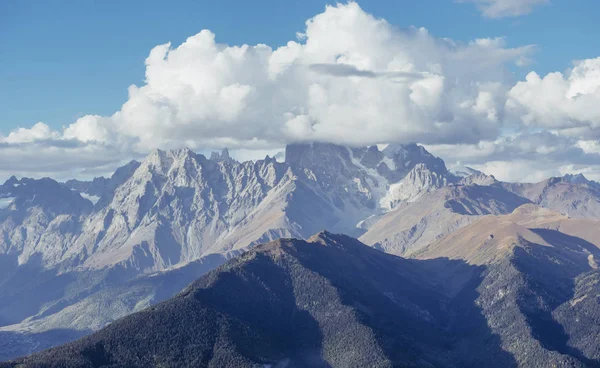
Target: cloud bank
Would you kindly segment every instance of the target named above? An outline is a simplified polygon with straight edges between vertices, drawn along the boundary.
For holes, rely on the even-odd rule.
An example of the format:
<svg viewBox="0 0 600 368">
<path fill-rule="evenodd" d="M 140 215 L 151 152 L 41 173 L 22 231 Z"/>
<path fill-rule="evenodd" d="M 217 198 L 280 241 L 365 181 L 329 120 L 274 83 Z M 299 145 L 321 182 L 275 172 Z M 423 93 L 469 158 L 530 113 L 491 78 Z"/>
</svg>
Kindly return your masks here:
<svg viewBox="0 0 600 368">
<path fill-rule="evenodd" d="M 492 141 L 483 141 L 476 144 L 440 145 L 429 147 L 435 152 L 456 165 L 467 163 L 483 171 L 493 173 L 502 180 L 536 181 L 547 177 L 582 172 L 591 179 L 600 180 L 600 58 L 596 58 L 574 62 L 573 67 L 565 72 L 554 72 L 541 77 L 535 72 L 529 73 L 524 81 L 517 82 L 507 93 L 505 108 L 508 119 L 521 124 L 519 132 L 499 137 Z"/>
<path fill-rule="evenodd" d="M 591 165 L 600 125 L 600 59 L 579 61 L 566 73 L 552 73 L 542 78 L 532 71 L 524 81 L 516 82 L 509 68 L 524 67 L 534 51 L 534 46 L 508 47 L 504 38 L 485 38 L 463 43 L 433 36 L 424 28 L 401 29 L 363 11 L 356 2 L 327 6 L 324 12 L 306 21 L 306 28 L 297 38 L 276 49 L 263 45 L 230 45 L 219 43 L 211 31 L 203 30 L 178 46 L 166 44 L 153 47 L 145 61 L 145 85 L 129 87 L 128 100 L 111 116 L 86 115 L 59 131 L 54 131 L 41 122 L 0 136 L 0 173 L 72 175 L 82 168 L 93 174 L 125 160 L 143 155 L 153 148 L 173 148 L 186 146 L 199 151 L 228 147 L 249 156 L 248 152 L 270 152 L 290 142 L 320 141 L 357 146 L 393 142 L 426 144 L 449 161 L 482 165 L 491 162 L 541 160 L 522 147 L 522 142 L 540 133 L 538 141 L 561 140 L 558 153 L 552 159 L 564 158 L 576 151 L 583 155 L 581 165 Z M 475 153 L 474 157 L 462 157 L 456 147 Z M 505 179 L 518 180 L 524 176 L 512 173 Z M 512 2 L 486 1 L 489 5 Z"/>
</svg>

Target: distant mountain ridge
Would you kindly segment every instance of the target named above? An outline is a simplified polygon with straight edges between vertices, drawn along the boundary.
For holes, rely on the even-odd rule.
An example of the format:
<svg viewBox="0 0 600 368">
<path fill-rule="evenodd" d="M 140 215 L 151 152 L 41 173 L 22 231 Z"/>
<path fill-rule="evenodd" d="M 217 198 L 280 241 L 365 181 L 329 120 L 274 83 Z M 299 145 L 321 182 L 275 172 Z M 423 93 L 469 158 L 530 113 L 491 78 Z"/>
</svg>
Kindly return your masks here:
<svg viewBox="0 0 600 368">
<path fill-rule="evenodd" d="M 178 290 L 163 281 L 178 276 L 178 288 L 254 245 L 281 238 L 308 238 L 322 229 L 351 235 L 380 250 L 402 256 L 414 256 L 431 244 L 476 221 L 482 216 L 509 214 L 523 204 L 535 203 L 574 217 L 600 219 L 598 184 L 579 176 L 566 176 L 535 184 L 503 183 L 488 175 L 474 170 L 456 174 L 448 171 L 443 161 L 416 144 L 404 145 L 392 144 L 381 150 L 376 147 L 351 148 L 325 143 L 287 145 L 285 163 L 267 156 L 264 160 L 239 162 L 231 158 L 227 150 L 206 157 L 187 149 L 171 151 L 154 150 L 141 162 L 133 161 L 120 168 L 109 178 L 97 178 L 89 182 L 72 180 L 62 184 L 50 179 L 10 179 L 0 188 L 0 297 L 7 302 L 0 306 L 0 346 L 11 347 L 1 359 L 23 354 L 80 336 L 113 320 L 172 296 Z M 106 299 L 119 300 L 108 308 L 100 307 Z M 90 310 L 98 310 L 94 317 L 78 318 Z"/>
<path fill-rule="evenodd" d="M 583 174 L 573 175 L 568 174 L 562 177 L 553 177 L 540 182 L 531 184 L 527 183 L 510 183 L 504 184 L 507 188 L 539 205 L 549 208 L 574 218 L 600 218 L 600 203 L 598 199 L 600 196 L 600 184 L 596 182 L 588 180 Z"/>
<path fill-rule="evenodd" d="M 104 201 L 99 204 L 99 206 L 105 205 L 115 191 L 117 187 L 121 185 L 132 176 L 135 171 L 140 166 L 140 162 L 133 160 L 127 164 L 117 169 L 110 178 L 98 177 L 95 178 L 91 181 L 82 181 L 73 179 L 65 182 L 65 185 L 69 188 L 81 194 L 84 198 L 95 197 L 99 200 L 101 197 Z"/>
</svg>

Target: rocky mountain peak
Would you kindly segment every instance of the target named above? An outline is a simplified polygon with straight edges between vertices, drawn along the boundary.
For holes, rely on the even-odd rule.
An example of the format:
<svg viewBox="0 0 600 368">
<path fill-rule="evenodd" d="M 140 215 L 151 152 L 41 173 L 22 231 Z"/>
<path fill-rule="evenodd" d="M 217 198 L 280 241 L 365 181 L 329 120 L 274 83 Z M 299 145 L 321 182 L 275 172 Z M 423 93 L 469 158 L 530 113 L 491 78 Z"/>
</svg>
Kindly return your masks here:
<svg viewBox="0 0 600 368">
<path fill-rule="evenodd" d="M 330 232 L 326 230 L 323 230 L 312 236 L 306 241 L 309 243 L 316 244 L 327 247 L 333 247 L 338 248 L 342 250 L 348 250 L 352 249 L 356 247 L 364 248 L 361 243 L 354 238 L 348 236 L 343 234 L 335 234 Z"/>
<path fill-rule="evenodd" d="M 34 179 L 28 178 L 24 178 L 15 181 L 12 177 L 4 185 L 0 186 L 0 197 L 5 198 L 4 203 L 10 198 L 11 202 L 15 204 L 14 209 L 18 211 L 27 211 L 33 208 L 38 208 L 50 215 L 55 215 L 61 213 L 71 213 L 77 215 L 89 212 L 92 206 L 90 202 L 80 196 L 77 192 L 73 191 L 54 180 L 49 178 Z"/>
<path fill-rule="evenodd" d="M 387 157 L 391 158 L 398 157 L 407 157 L 410 149 L 413 151 L 417 149 L 417 144 L 407 144 L 393 143 L 388 144 L 383 150 L 383 154 Z"/>
<path fill-rule="evenodd" d="M 365 168 L 377 170 L 378 174 L 384 176 L 391 184 L 400 180 L 419 163 L 426 163 L 430 170 L 443 174 L 447 173 L 447 169 L 443 160 L 432 155 L 423 147 L 416 144 L 390 144 L 382 151 L 375 145 L 367 147 L 349 149 L 345 147 L 328 143 L 311 143 L 307 144 L 291 144 L 286 147 L 286 163 L 293 167 L 309 168 L 319 166 L 333 168 L 357 164 L 350 161 L 354 160 Z"/>
<path fill-rule="evenodd" d="M 415 144 L 389 144 L 382 152 L 387 159 L 391 161 L 390 167 L 391 171 L 389 175 L 390 182 L 395 183 L 403 179 L 417 164 L 422 163 L 427 164 L 428 169 L 439 174 L 446 174 L 448 171 L 443 160 L 431 154 L 422 146 Z"/>
<path fill-rule="evenodd" d="M 167 151 L 167 154 L 177 158 L 184 159 L 188 157 L 195 157 L 196 153 L 189 148 L 185 147 L 180 149 L 169 151 Z"/>
<path fill-rule="evenodd" d="M 408 160 L 415 157 L 421 157 L 436 158 L 431 153 L 427 151 L 424 147 L 414 143 L 407 144 L 391 143 L 384 148 L 382 152 L 385 156 L 390 158 L 402 160 Z"/>
<path fill-rule="evenodd" d="M 465 167 L 465 168 L 454 173 L 457 177 L 461 177 L 457 184 L 464 185 L 469 185 L 473 184 L 485 186 L 494 184 L 498 182 L 493 175 L 488 175 L 480 171 L 473 169 L 469 167 Z"/>
<path fill-rule="evenodd" d="M 323 245 L 327 245 L 331 243 L 334 243 L 335 241 L 334 239 L 335 235 L 331 233 L 326 230 L 323 230 L 319 232 L 310 237 L 307 241 L 307 242 L 312 243 L 318 243 Z"/>
<path fill-rule="evenodd" d="M 318 166 L 328 166 L 332 165 L 338 167 L 346 161 L 350 161 L 350 155 L 348 149 L 344 147 L 329 143 L 324 143 L 317 142 L 313 143 L 301 143 L 289 144 L 286 146 L 285 157 L 285 162 L 292 167 L 297 167 L 308 168 Z"/>
<path fill-rule="evenodd" d="M 360 149 L 355 149 L 354 151 L 355 157 L 360 158 L 360 163 L 366 167 L 371 168 L 378 168 L 385 156 L 378 148 L 376 145 L 369 146 L 371 147 Z M 394 169 L 389 167 L 388 167 L 388 169 Z"/>
<path fill-rule="evenodd" d="M 600 184 L 594 181 L 588 180 L 583 174 L 579 173 L 580 174 L 567 174 L 561 177 L 553 177 L 546 180 L 541 183 L 545 183 L 545 187 L 550 188 L 561 184 L 569 186 L 576 187 L 587 190 L 600 191 Z"/>
<path fill-rule="evenodd" d="M 432 155 L 424 148 L 415 144 L 391 144 L 382 151 L 375 145 L 359 148 L 349 148 L 327 143 L 314 143 L 310 144 L 289 144 L 286 149 L 286 163 L 297 172 L 304 172 L 314 182 L 328 191 L 337 207 L 347 212 L 348 208 L 343 202 L 353 202 L 361 208 L 359 216 L 367 215 L 358 219 L 355 224 L 363 220 L 376 210 L 389 210 L 399 202 L 416 199 L 420 194 L 433 190 L 445 185 L 449 182 L 447 170 L 444 161 Z"/>
<path fill-rule="evenodd" d="M 171 165 L 173 158 L 172 151 L 167 151 L 156 149 L 151 151 L 142 162 L 141 167 L 143 168 L 157 170 L 157 171 L 166 172 Z M 168 152 L 172 152 L 169 156 Z"/>
<path fill-rule="evenodd" d="M 227 161 L 231 160 L 231 158 L 229 152 L 227 148 L 224 148 L 221 152 L 221 153 L 214 151 L 211 153 L 210 160 L 217 162 L 220 161 Z"/>
<path fill-rule="evenodd" d="M 581 173 L 577 173 L 579 174 L 567 174 L 562 177 L 562 181 L 568 182 L 572 184 L 588 184 L 591 182 Z"/>
<path fill-rule="evenodd" d="M 134 172 L 133 176 L 138 178 L 139 182 L 143 176 L 146 181 L 153 177 L 166 177 L 170 175 L 179 176 L 183 175 L 187 172 L 191 172 L 191 175 L 196 175 L 195 169 L 202 161 L 207 159 L 203 156 L 196 153 L 188 148 L 164 151 L 162 150 L 154 150 L 141 162 L 139 166 Z"/>
<path fill-rule="evenodd" d="M 120 185 L 132 175 L 139 167 L 141 163 L 135 160 L 133 160 L 121 167 L 120 167 L 112 174 L 111 178 L 111 182 L 109 186 L 113 189 Z"/>
<path fill-rule="evenodd" d="M 16 176 L 13 175 L 7 180 L 5 182 L 3 185 L 3 186 L 8 187 L 12 187 L 16 184 L 18 184 L 18 180 Z"/>
<path fill-rule="evenodd" d="M 448 184 L 448 176 L 444 173 L 440 173 L 435 170 L 430 169 L 429 164 L 425 163 L 417 163 L 400 182 L 392 184 L 389 189 L 385 197 L 382 198 L 380 202 L 381 207 L 388 210 L 393 208 L 400 202 L 411 202 L 416 200 L 422 195 L 426 193 L 440 188 Z"/>
</svg>

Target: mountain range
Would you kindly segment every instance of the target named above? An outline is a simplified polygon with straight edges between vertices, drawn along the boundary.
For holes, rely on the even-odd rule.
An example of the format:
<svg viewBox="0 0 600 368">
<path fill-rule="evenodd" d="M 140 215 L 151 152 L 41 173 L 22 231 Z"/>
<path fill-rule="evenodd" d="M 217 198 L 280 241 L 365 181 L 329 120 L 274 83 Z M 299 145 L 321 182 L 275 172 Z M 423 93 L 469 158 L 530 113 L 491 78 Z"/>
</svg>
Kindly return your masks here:
<svg viewBox="0 0 600 368">
<path fill-rule="evenodd" d="M 599 273 L 595 261 L 600 249 L 577 235 L 598 239 L 598 230 L 590 231 L 587 221 L 573 220 L 528 204 L 509 215 L 485 217 L 454 233 L 450 239 L 432 244 L 416 259 L 404 259 L 375 250 L 350 237 L 321 232 L 305 240 L 281 239 L 257 246 L 198 279 L 172 299 L 121 319 L 96 333 L 72 343 L 5 364 L 6 367 L 84 367 L 117 366 L 137 367 L 224 366 L 249 367 L 350 367 L 354 366 L 475 367 L 541 366 L 580 367 L 600 365 L 600 351 L 597 341 L 600 329 L 597 305 Z M 470 245 L 456 253 L 448 249 L 458 243 Z M 448 252 L 459 255 L 456 259 L 437 256 Z M 481 226 L 492 233 L 481 238 Z M 554 227 L 568 228 L 564 234 Z"/>
<path fill-rule="evenodd" d="M 596 286 L 597 230 L 600 217 L 600 184 L 575 174 L 531 184 L 502 182 L 472 168 L 450 173 L 443 161 L 416 144 L 351 148 L 323 143 L 287 145 L 284 163 L 267 156 L 264 160 L 237 162 L 225 151 L 206 157 L 188 149 L 152 152 L 141 162 L 133 161 L 115 171 L 111 177 L 92 181 L 10 178 L 0 188 L 0 359 L 9 359 L 53 346 L 101 330 L 79 341 L 29 358 L 32 366 L 44 360 L 59 366 L 71 355 L 82 366 L 98 366 L 97 362 L 135 366 L 193 364 L 220 366 L 223 362 L 246 364 L 348 366 L 342 351 L 355 344 L 356 361 L 378 361 L 380 365 L 451 366 L 475 366 L 494 356 L 499 364 L 530 366 L 537 357 L 563 366 L 592 365 L 599 359 L 598 346 L 589 339 L 600 332 Z M 178 358 L 162 350 L 160 339 L 192 339 L 202 348 L 193 353 L 181 351 Z M 132 333 L 161 337 L 135 348 L 156 350 L 156 362 L 134 361 Z M 157 330 L 170 324 L 183 327 L 173 337 Z M 191 322 L 206 326 L 206 334 L 198 334 L 187 327 Z M 254 313 L 239 307 L 239 301 L 255 303 Z M 486 353 L 469 355 L 469 346 L 479 346 Z M 310 296 L 323 292 L 321 301 L 310 302 Z M 343 340 L 339 335 L 358 336 L 364 340 Z M 286 322 L 278 330 L 278 318 Z M 300 328 L 298 338 L 289 337 Z M 337 325 L 349 329 L 334 331 Z"/>
</svg>

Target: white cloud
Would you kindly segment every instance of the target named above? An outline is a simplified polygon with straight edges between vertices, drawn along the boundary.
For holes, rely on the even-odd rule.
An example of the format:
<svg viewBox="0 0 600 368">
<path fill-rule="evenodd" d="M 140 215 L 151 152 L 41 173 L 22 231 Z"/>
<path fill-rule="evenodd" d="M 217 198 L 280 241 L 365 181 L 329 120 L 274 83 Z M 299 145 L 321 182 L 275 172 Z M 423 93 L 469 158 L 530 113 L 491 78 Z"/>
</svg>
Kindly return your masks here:
<svg viewBox="0 0 600 368">
<path fill-rule="evenodd" d="M 0 143 L 16 144 L 25 143 L 29 143 L 42 140 L 57 139 L 60 135 L 60 134 L 51 130 L 49 126 L 41 122 L 38 122 L 30 128 L 19 128 L 9 133 L 8 136 L 4 137 L 0 135 Z"/>
<path fill-rule="evenodd" d="M 129 151 L 124 151 L 122 147 L 111 145 L 105 145 L 94 143 L 85 143 L 75 140 L 58 139 L 60 140 L 42 140 L 17 144 L 4 144 L 0 141 L 0 179 L 5 179 L 12 175 L 38 178 L 47 176 L 61 180 L 77 177 L 89 178 L 100 175 L 110 175 L 118 165 L 123 164 L 132 158 L 139 158 L 137 153 Z"/>
<path fill-rule="evenodd" d="M 216 43 L 213 32 L 204 30 L 175 48 L 168 44 L 155 47 L 146 60 L 146 85 L 130 87 L 128 100 L 106 125 L 119 134 L 136 140 L 138 150 L 185 144 L 195 148 L 227 144 L 232 147 L 269 149 L 291 141 L 315 140 L 358 145 L 380 142 L 384 140 L 436 142 L 457 140 L 471 142 L 496 136 L 500 128 L 504 102 L 498 95 L 504 95 L 506 82 L 511 78 L 505 67 L 506 63 L 516 63 L 531 52 L 531 47 L 507 48 L 503 39 L 481 39 L 468 44 L 459 44 L 432 36 L 424 29 L 401 30 L 364 12 L 355 2 L 344 5 L 328 6 L 324 12 L 308 20 L 302 41 L 292 41 L 274 50 L 264 44 L 233 46 Z M 106 139 L 107 131 L 93 126 L 99 140 Z M 92 140 L 91 128 L 86 126 L 85 139 Z M 80 130 L 69 127 L 73 134 Z"/>
<path fill-rule="evenodd" d="M 484 38 L 465 43 L 434 37 L 424 28 L 400 29 L 363 11 L 355 2 L 326 7 L 325 11 L 308 20 L 300 37 L 276 49 L 263 45 L 229 45 L 217 43 L 213 32 L 203 30 L 175 48 L 170 43 L 154 47 L 146 60 L 146 80 L 143 86 L 130 86 L 128 100 L 111 116 L 86 115 L 58 132 L 41 123 L 0 136 L 0 173 L 66 176 L 78 172 L 99 173 L 122 161 L 141 156 L 153 148 L 174 148 L 186 146 L 202 152 L 228 147 L 242 158 L 254 158 L 278 152 L 285 143 L 296 141 L 325 141 L 342 144 L 361 145 L 389 142 L 416 142 L 425 144 L 451 165 L 461 163 L 498 171 L 493 173 L 510 180 L 528 180 L 534 177 L 578 168 L 595 172 L 600 134 L 600 59 L 583 60 L 565 73 L 551 73 L 542 78 L 533 71 L 526 80 L 515 84 L 508 65 L 527 66 L 534 46 L 509 48 L 504 38 Z M 508 9 L 517 2 L 480 0 L 479 4 L 490 16 L 510 13 Z M 530 11 L 533 6 L 544 1 L 521 1 L 511 14 Z"/>
<path fill-rule="evenodd" d="M 514 182 L 523 182 L 534 183 L 539 182 L 551 177 L 560 177 L 569 174 L 577 174 L 581 173 L 585 175 L 587 179 L 600 181 L 600 167 L 596 166 L 587 166 L 567 164 L 563 165 L 557 165 L 556 163 L 532 161 L 520 159 L 512 161 L 492 161 L 481 164 L 471 165 L 475 169 L 487 173 L 493 173 L 496 178 L 503 181 Z"/>
<path fill-rule="evenodd" d="M 581 140 L 577 142 L 576 146 L 582 149 L 584 152 L 589 153 L 596 153 L 600 154 L 600 141 L 586 140 Z"/>
<path fill-rule="evenodd" d="M 564 134 L 574 136 L 583 136 L 600 138 L 600 57 L 576 62 L 573 68 L 565 73 L 556 72 L 550 73 L 543 77 L 534 72 L 528 74 L 525 81 L 519 82 L 510 90 L 507 105 L 513 114 L 517 116 L 527 125 L 557 130 Z"/>
<path fill-rule="evenodd" d="M 449 168 L 453 169 L 468 166 L 496 176 L 499 180 L 512 181 L 538 181 L 551 176 L 560 176 L 565 174 L 582 172 L 595 180 L 600 179 L 600 142 L 586 140 L 582 140 L 545 131 L 534 133 L 520 133 L 502 137 L 492 141 L 482 141 L 476 144 L 446 145 L 433 145 L 425 147 L 431 152 L 444 158 Z"/>
<path fill-rule="evenodd" d="M 74 123 L 70 125 L 64 130 L 63 135 L 64 139 L 76 139 L 85 142 L 108 142 L 112 139 L 116 138 L 113 133 L 114 131 L 113 121 L 109 118 L 102 117 L 97 115 L 87 115 L 80 118 Z"/>
<path fill-rule="evenodd" d="M 558 72 L 550 73 L 543 77 L 534 72 L 529 73 L 524 81 L 518 82 L 508 93 L 506 97 L 505 120 L 520 122 L 515 133 L 502 136 L 494 140 L 484 140 L 474 144 L 446 145 L 431 145 L 430 150 L 448 160 L 450 165 L 469 165 L 496 175 L 503 180 L 522 181 L 532 181 L 549 176 L 580 172 L 595 180 L 600 179 L 600 57 L 575 62 L 573 68 L 564 73 Z"/>
<path fill-rule="evenodd" d="M 400 30 L 366 13 L 355 2 L 331 7 L 308 21 L 302 42 L 290 41 L 286 46 L 273 50 L 265 45 L 247 46 L 229 46 L 215 43 L 214 35 L 206 29 L 176 48 L 164 45 L 155 48 L 147 59 L 146 86 L 130 88 L 130 99 L 116 117 L 122 133 L 139 138 L 141 146 L 147 148 L 191 138 L 195 146 L 204 146 L 218 140 L 228 139 L 235 146 L 244 147 L 257 140 L 265 146 L 299 140 L 318 140 L 349 144 L 369 144 L 385 140 L 434 142 L 463 140 L 472 141 L 497 136 L 504 102 L 489 94 L 504 93 L 501 87 L 511 78 L 504 65 L 531 53 L 531 47 L 507 48 L 503 39 L 482 39 L 465 45 L 433 37 L 424 29 Z"/>
<path fill-rule="evenodd" d="M 272 150 L 292 141 L 314 140 L 356 145 L 371 144 L 385 141 L 438 143 L 475 142 L 496 137 L 501 129 L 505 95 L 512 75 L 505 68 L 507 63 L 515 63 L 532 52 L 531 46 L 508 48 L 503 38 L 481 39 L 465 44 L 434 37 L 424 28 L 399 29 L 363 11 L 357 3 L 327 6 L 324 12 L 308 20 L 301 38 L 274 50 L 265 44 L 236 46 L 217 43 L 212 32 L 205 29 L 174 48 L 170 43 L 154 47 L 146 60 L 146 85 L 129 87 L 129 97 L 120 110 L 108 117 L 86 115 L 57 133 L 41 122 L 30 129 L 19 129 L 0 139 L 7 144 L 45 140 L 48 147 L 50 140 L 78 141 L 82 147 L 87 145 L 119 147 L 120 152 L 146 152 L 154 147 L 168 148 L 186 146 L 199 150 L 227 146 L 233 149 Z"/>
<path fill-rule="evenodd" d="M 134 157 L 140 157 L 139 153 L 132 151 L 128 145 L 118 141 L 110 142 L 106 135 L 102 140 L 105 126 L 97 123 L 106 119 L 98 116 L 86 116 L 79 119 L 61 132 L 52 130 L 48 125 L 39 122 L 30 128 L 18 128 L 5 136 L 0 134 L 0 179 L 5 179 L 12 175 L 34 177 L 38 178 L 47 176 L 59 179 L 66 179 L 74 177 L 85 177 L 90 178 L 96 175 L 110 175 L 119 164 L 124 163 Z"/>
<path fill-rule="evenodd" d="M 531 13 L 535 7 L 549 3 L 549 0 L 459 0 L 457 2 L 474 3 L 484 16 L 490 18 L 495 18 L 512 17 L 524 15 Z"/>
</svg>

